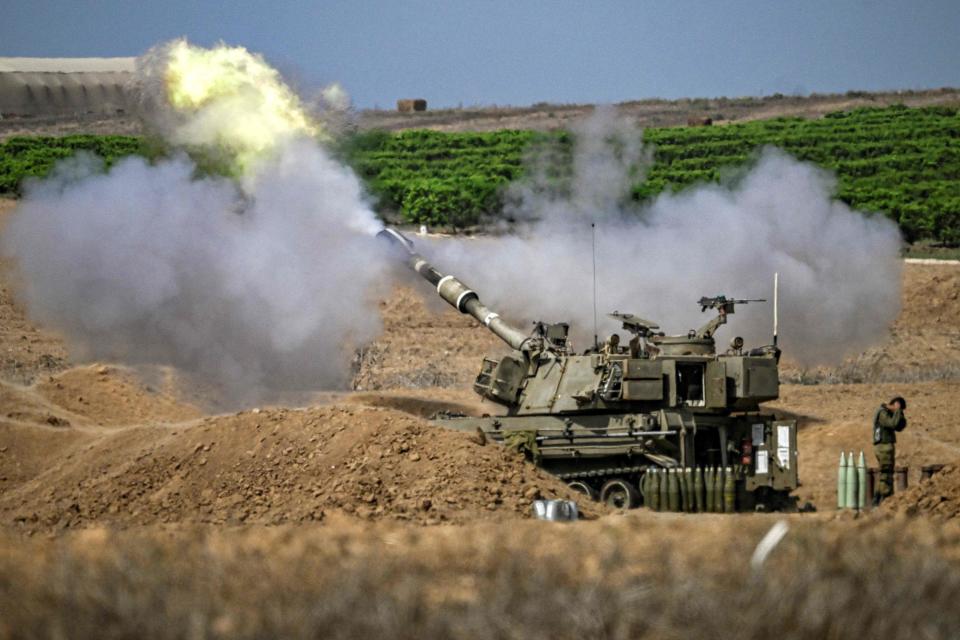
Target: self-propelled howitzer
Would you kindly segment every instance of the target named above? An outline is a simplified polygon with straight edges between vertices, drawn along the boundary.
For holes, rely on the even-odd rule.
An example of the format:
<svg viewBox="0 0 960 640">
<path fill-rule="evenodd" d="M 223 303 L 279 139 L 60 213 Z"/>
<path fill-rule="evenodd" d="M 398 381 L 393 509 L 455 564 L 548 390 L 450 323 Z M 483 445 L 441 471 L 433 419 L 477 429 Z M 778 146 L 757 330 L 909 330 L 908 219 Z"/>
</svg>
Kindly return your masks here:
<svg viewBox="0 0 960 640">
<path fill-rule="evenodd" d="M 746 350 L 740 337 L 734 338 L 726 351 L 718 353 L 714 334 L 738 305 L 754 301 L 715 296 L 698 300 L 703 311 L 714 310 L 717 314 L 700 328 L 681 335 L 665 335 L 655 323 L 632 314 L 616 312 L 609 314 L 633 337 L 623 346 L 616 335 L 584 352 L 574 354 L 568 341 L 569 325 L 537 323 L 529 334 L 511 325 L 481 302 L 478 294 L 454 276 L 442 274 L 414 249 L 411 241 L 392 228 L 379 234 L 390 240 L 395 252 L 408 266 L 435 287 L 440 297 L 461 312 L 472 316 L 512 348 L 511 353 L 498 359 L 484 359 L 473 387 L 479 395 L 505 407 L 505 415 L 477 417 L 441 416 L 437 421 L 452 428 L 482 432 L 486 438 L 523 450 L 540 466 L 568 482 L 574 489 L 617 506 L 632 507 L 644 503 L 654 508 L 699 511 L 792 507 L 790 492 L 798 486 L 795 420 L 782 420 L 760 411 L 760 403 L 778 398 L 778 348 L 772 345 Z"/>
</svg>

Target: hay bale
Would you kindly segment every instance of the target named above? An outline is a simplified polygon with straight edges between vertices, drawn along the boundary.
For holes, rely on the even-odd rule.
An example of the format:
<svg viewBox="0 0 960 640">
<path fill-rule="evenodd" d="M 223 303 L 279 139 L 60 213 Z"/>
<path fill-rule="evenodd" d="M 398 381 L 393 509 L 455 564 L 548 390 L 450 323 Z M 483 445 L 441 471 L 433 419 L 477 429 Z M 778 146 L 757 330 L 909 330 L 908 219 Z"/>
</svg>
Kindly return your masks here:
<svg viewBox="0 0 960 640">
<path fill-rule="evenodd" d="M 421 112 L 426 111 L 427 107 L 427 101 L 424 99 L 399 99 L 397 102 L 397 110 L 400 112 L 407 113 L 416 111 Z"/>
</svg>

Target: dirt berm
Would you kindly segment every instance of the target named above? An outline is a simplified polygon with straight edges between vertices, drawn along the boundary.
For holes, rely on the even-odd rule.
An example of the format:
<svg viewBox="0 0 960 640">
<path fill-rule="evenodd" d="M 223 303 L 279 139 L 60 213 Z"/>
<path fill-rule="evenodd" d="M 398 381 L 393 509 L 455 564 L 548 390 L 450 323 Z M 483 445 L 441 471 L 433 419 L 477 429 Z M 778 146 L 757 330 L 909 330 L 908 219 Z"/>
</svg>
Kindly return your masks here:
<svg viewBox="0 0 960 640">
<path fill-rule="evenodd" d="M 436 427 L 415 416 L 388 408 L 345 403 L 301 409 L 269 408 L 179 422 L 162 421 L 191 411 L 189 407 L 168 407 L 167 416 L 155 413 L 136 426 L 96 426 L 73 405 L 70 411 L 42 399 L 41 392 L 57 389 L 79 372 L 74 370 L 53 378 L 34 389 L 5 389 L 6 398 L 20 406 L 0 422 L 0 521 L 28 531 L 70 528 L 96 523 L 122 526 L 162 523 L 273 523 L 315 521 L 333 511 L 371 519 L 383 518 L 432 523 L 529 517 L 532 500 L 541 497 L 572 497 L 565 485 L 527 463 L 522 456 L 498 445 L 481 445 L 477 436 Z M 92 377 L 110 377 L 97 367 L 86 368 Z"/>
<path fill-rule="evenodd" d="M 911 516 L 923 516 L 941 520 L 950 520 L 960 516 L 960 463 L 954 463 L 946 466 L 930 478 L 885 501 L 882 506 L 884 511 L 904 513 Z"/>
</svg>

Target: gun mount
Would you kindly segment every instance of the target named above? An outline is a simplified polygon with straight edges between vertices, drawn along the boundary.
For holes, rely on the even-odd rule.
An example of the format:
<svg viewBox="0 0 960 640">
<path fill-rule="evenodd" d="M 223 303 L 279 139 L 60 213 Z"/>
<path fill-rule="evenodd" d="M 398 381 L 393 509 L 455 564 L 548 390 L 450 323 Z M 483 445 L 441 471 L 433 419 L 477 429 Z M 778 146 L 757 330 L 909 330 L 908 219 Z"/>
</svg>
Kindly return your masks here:
<svg viewBox="0 0 960 640">
<path fill-rule="evenodd" d="M 726 324 L 727 320 L 727 316 L 734 313 L 736 304 L 745 304 L 753 302 L 764 302 L 767 300 L 761 299 L 729 299 L 722 295 L 711 297 L 701 297 L 698 303 L 701 307 L 701 312 L 705 312 L 708 309 L 717 309 L 718 315 L 698 330 L 694 335 L 699 338 L 710 338 L 721 325 Z"/>
<path fill-rule="evenodd" d="M 697 475 L 713 469 L 713 477 L 732 477 L 730 501 L 741 509 L 790 506 L 790 491 L 798 486 L 796 459 L 796 422 L 760 413 L 760 403 L 779 397 L 778 348 L 766 345 L 743 354 L 743 339 L 734 338 L 731 349 L 718 355 L 713 335 L 740 303 L 761 302 L 717 296 L 698 300 L 702 310 L 715 309 L 718 314 L 698 330 L 679 335 L 665 335 L 656 323 L 630 313 L 615 312 L 608 315 L 634 336 L 626 347 L 612 337 L 601 350 L 595 347 L 580 354 L 572 353 L 568 339 L 569 324 L 537 322 L 529 335 L 512 325 L 482 303 L 478 294 L 457 278 L 442 273 L 414 250 L 412 242 L 393 228 L 380 231 L 403 262 L 434 287 L 441 298 L 462 313 L 470 315 L 512 348 L 513 352 L 496 360 L 485 358 L 473 386 L 479 395 L 505 407 L 504 415 L 440 419 L 441 425 L 472 431 L 479 429 L 490 439 L 523 449 L 535 462 L 586 494 L 619 506 L 637 506 L 655 482 L 667 482 L 666 469 Z M 694 487 L 687 487 L 693 505 Z M 651 505 L 652 495 L 642 501 Z"/>
</svg>

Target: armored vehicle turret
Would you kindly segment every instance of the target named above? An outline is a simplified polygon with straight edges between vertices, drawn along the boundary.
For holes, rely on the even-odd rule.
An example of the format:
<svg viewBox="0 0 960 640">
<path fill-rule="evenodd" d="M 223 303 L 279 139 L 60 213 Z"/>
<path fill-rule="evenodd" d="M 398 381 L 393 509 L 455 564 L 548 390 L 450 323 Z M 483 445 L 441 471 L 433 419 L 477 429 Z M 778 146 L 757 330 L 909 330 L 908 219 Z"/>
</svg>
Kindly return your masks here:
<svg viewBox="0 0 960 640">
<path fill-rule="evenodd" d="M 796 422 L 760 412 L 761 403 L 778 398 L 780 351 L 774 344 L 746 350 L 742 338 L 733 338 L 728 349 L 718 350 L 714 336 L 739 304 L 756 301 L 714 296 L 699 299 L 701 310 L 716 313 L 700 328 L 681 335 L 666 335 L 655 322 L 622 311 L 609 314 L 632 338 L 623 345 L 616 336 L 579 354 L 572 351 L 568 340 L 569 324 L 537 322 L 529 334 L 514 326 L 483 304 L 478 294 L 454 276 L 441 273 L 414 249 L 411 241 L 394 229 L 385 229 L 380 235 L 390 240 L 395 252 L 410 268 L 435 287 L 440 297 L 460 312 L 472 316 L 513 349 L 500 359 L 484 359 L 473 387 L 484 398 L 505 407 L 505 415 L 477 417 L 441 416 L 437 421 L 452 428 L 482 432 L 486 438 L 524 451 L 534 462 L 588 496 L 619 507 L 649 506 L 653 508 L 698 511 L 770 509 L 792 507 L 790 492 L 798 486 Z"/>
</svg>

